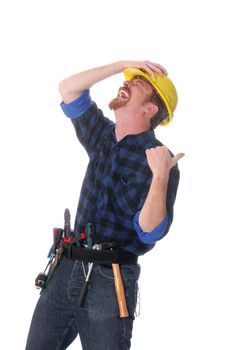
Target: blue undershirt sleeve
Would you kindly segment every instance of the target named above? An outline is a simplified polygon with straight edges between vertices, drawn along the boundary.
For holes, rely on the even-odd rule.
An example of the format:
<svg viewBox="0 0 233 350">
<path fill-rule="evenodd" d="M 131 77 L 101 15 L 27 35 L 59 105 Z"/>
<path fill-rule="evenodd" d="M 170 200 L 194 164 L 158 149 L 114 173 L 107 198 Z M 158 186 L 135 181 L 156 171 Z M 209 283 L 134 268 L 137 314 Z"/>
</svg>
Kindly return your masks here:
<svg viewBox="0 0 233 350">
<path fill-rule="evenodd" d="M 140 241 L 146 244 L 152 244 L 163 237 L 169 223 L 169 217 L 167 213 L 166 215 L 162 222 L 153 230 L 149 232 L 143 232 L 139 225 L 139 219 L 140 211 L 137 211 L 137 212 L 134 217 L 133 220 L 134 227 L 136 231 Z"/>
<path fill-rule="evenodd" d="M 64 101 L 62 101 L 60 105 L 63 111 L 66 116 L 72 119 L 75 119 L 81 116 L 82 115 L 89 109 L 93 102 L 92 101 L 90 95 L 90 90 L 88 89 L 89 90 L 84 90 L 82 94 L 79 97 L 72 101 L 68 103 L 64 103 Z"/>
</svg>

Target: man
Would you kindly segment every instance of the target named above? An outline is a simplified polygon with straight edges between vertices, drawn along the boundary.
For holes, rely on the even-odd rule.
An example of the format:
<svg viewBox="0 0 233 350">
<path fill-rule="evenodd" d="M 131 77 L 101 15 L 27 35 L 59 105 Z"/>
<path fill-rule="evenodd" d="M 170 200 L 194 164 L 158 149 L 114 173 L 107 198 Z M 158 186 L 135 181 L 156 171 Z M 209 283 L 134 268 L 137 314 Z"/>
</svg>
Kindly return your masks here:
<svg viewBox="0 0 233 350">
<path fill-rule="evenodd" d="M 79 333 L 83 350 L 125 350 L 130 348 L 134 316 L 137 299 L 137 283 L 140 273 L 140 266 L 137 262 L 137 257 L 146 253 L 167 233 L 173 219 L 173 210 L 179 179 L 179 173 L 176 163 L 184 154 L 179 154 L 174 157 L 155 137 L 153 129 L 159 124 L 166 125 L 171 121 L 177 100 L 175 87 L 168 78 L 166 70 L 160 65 L 147 61 L 121 61 L 85 71 L 67 78 L 60 83 L 59 88 L 63 100 L 61 106 L 64 112 L 72 121 L 78 138 L 86 150 L 90 160 L 83 183 L 76 217 L 74 230 L 77 237 L 85 230 L 86 224 L 91 222 L 96 226 L 92 245 L 117 243 L 117 262 L 120 266 L 126 298 L 128 317 L 120 318 L 113 274 L 111 264 L 95 263 L 90 276 L 90 285 L 82 307 L 79 303 L 80 294 L 88 271 L 88 263 L 68 254 L 64 255 L 39 300 L 32 320 L 26 350 L 66 349 Z M 90 98 L 89 89 L 96 83 L 123 70 L 127 79 L 120 88 L 116 97 L 110 102 L 109 107 L 114 110 L 116 123 L 110 121 Z M 87 248 L 81 248 L 85 252 Z M 115 249 L 111 249 L 111 255 Z"/>
</svg>

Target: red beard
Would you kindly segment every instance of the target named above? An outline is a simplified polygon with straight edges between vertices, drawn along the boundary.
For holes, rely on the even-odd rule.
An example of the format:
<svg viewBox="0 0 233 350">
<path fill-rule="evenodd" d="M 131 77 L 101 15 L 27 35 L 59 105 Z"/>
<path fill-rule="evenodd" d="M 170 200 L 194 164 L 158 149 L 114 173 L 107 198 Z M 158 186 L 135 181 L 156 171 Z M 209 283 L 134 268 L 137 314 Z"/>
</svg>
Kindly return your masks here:
<svg viewBox="0 0 233 350">
<path fill-rule="evenodd" d="M 116 109 L 124 107 L 127 104 L 128 100 L 129 99 L 125 99 L 117 97 L 112 100 L 111 101 L 109 104 L 110 105 L 108 105 L 111 110 L 116 110 Z"/>
</svg>

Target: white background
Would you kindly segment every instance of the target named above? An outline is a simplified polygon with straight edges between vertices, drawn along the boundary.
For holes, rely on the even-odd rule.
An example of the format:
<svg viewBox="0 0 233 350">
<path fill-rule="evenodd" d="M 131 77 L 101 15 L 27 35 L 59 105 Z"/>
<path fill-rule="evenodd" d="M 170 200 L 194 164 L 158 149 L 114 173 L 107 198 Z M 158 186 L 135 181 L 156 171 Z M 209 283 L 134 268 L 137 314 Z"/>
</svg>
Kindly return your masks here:
<svg viewBox="0 0 233 350">
<path fill-rule="evenodd" d="M 233 314 L 232 259 L 232 148 L 231 139 L 232 129 L 232 18 L 229 1 L 181 1 L 85 1 L 9 0 L 0 4 L 1 62 L 0 67 L 1 125 L 0 129 L 1 157 L 1 301 L 1 348 L 7 350 L 24 348 L 31 317 L 39 294 L 34 285 L 35 276 L 45 267 L 47 253 L 52 241 L 52 227 L 63 226 L 63 211 L 68 206 L 74 219 L 81 185 L 87 163 L 86 153 L 77 141 L 71 124 L 61 111 L 58 84 L 60 80 L 79 71 L 119 60 L 150 60 L 165 65 L 179 92 L 179 104 L 172 124 L 166 128 L 158 128 L 155 135 L 175 153 L 183 151 L 186 155 L 180 162 L 181 179 L 175 209 L 174 221 L 169 234 L 148 254 L 140 258 L 142 269 L 140 281 L 141 299 L 141 316 L 135 320 L 132 349 L 137 350 L 143 348 L 165 350 L 223 349 L 229 350 L 233 349 L 232 328 Z M 92 97 L 109 118 L 114 118 L 107 105 L 124 79 L 120 73 L 94 86 L 91 92 Z M 78 338 L 69 349 L 82 349 Z"/>
</svg>

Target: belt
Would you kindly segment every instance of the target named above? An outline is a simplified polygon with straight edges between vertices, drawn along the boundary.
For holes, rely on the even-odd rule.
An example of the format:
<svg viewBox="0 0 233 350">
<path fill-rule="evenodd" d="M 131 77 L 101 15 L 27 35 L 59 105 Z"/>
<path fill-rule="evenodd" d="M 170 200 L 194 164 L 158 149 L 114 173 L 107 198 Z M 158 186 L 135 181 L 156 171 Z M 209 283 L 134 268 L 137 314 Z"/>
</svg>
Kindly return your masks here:
<svg viewBox="0 0 233 350">
<path fill-rule="evenodd" d="M 97 250 L 86 248 L 69 245 L 65 247 L 63 251 L 63 255 L 73 260 L 79 260 L 85 262 L 92 262 L 100 264 L 107 264 L 111 263 L 124 264 L 137 264 L 138 256 L 135 255 L 129 252 L 124 251 L 117 248 L 112 250 Z"/>
</svg>

